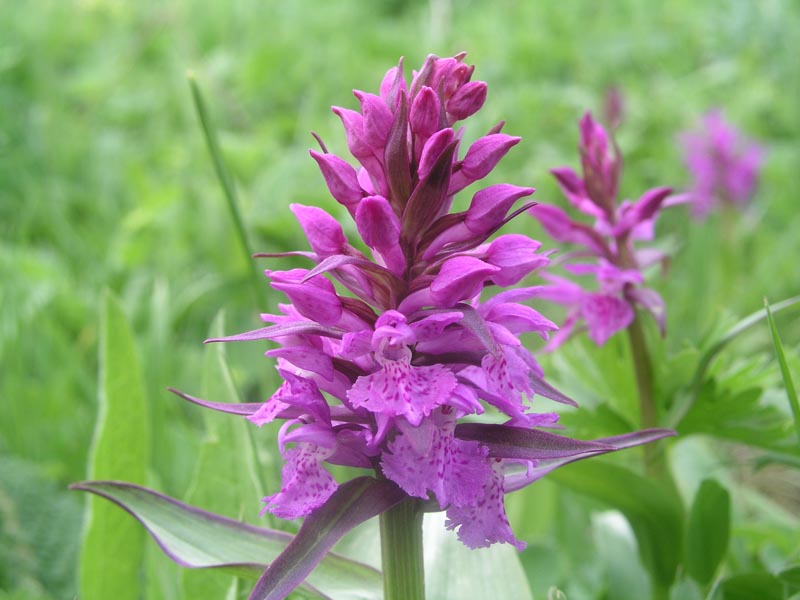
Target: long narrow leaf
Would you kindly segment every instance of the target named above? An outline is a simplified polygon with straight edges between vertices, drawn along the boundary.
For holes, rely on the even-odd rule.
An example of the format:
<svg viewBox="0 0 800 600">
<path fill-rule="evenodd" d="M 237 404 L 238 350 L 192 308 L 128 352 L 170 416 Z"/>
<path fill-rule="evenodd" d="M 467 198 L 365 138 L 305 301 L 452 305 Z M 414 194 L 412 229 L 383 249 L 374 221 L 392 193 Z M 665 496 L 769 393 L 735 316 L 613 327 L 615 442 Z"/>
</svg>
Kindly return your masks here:
<svg viewBox="0 0 800 600">
<path fill-rule="evenodd" d="M 201 92 L 193 72 L 189 72 L 187 76 L 194 104 L 214 166 L 218 178 L 227 203 L 228 209 L 234 224 L 237 236 L 245 258 L 256 301 L 261 298 L 261 279 L 254 263 L 251 259 L 252 253 L 247 234 L 239 211 L 238 200 L 234 183 L 228 172 L 217 140 L 215 131 L 209 115 Z"/>
<path fill-rule="evenodd" d="M 107 292 L 104 298 L 100 330 L 100 370 L 98 415 L 89 466 L 89 476 L 93 478 L 122 478 L 144 484 L 148 459 L 148 425 L 147 408 L 133 335 L 120 304 L 113 295 Z M 91 499 L 89 506 L 80 565 L 80 589 L 82 598 L 138 599 L 140 582 L 140 570 L 144 557 L 144 535 L 139 526 L 126 518 L 113 507 L 97 499 Z"/>
<path fill-rule="evenodd" d="M 215 568 L 234 575 L 254 580 L 288 547 L 293 538 L 287 533 L 252 526 L 196 508 L 143 487 L 122 482 L 96 481 L 73 484 L 71 489 L 91 492 L 112 501 L 136 518 L 152 536 L 165 553 L 178 564 L 190 568 Z M 382 587 L 380 571 L 329 552 L 300 588 L 306 597 L 321 598 L 323 593 L 339 599 L 348 600 L 380 598 Z"/>
<path fill-rule="evenodd" d="M 244 515 L 246 521 L 257 517 L 259 508 L 257 500 L 265 495 L 265 487 L 258 475 L 264 470 L 258 467 L 250 435 L 255 426 L 243 419 L 220 414 L 210 410 L 201 411 L 205 422 L 205 437 L 199 449 L 192 482 L 184 498 L 187 503 L 200 506 L 212 512 Z M 239 404 L 239 397 L 226 361 L 226 344 L 206 346 L 203 373 L 203 387 L 205 396 L 224 398 Z M 183 598 L 223 598 L 232 583 L 230 578 L 216 572 L 185 570 L 181 572 Z M 210 335 L 221 335 L 224 330 L 224 314 L 219 312 L 212 325 Z"/>
<path fill-rule="evenodd" d="M 490 456 L 501 458 L 513 458 L 534 460 L 563 458 L 580 455 L 614 451 L 615 447 L 611 445 L 589 441 L 578 440 L 540 430 L 492 424 L 467 423 L 456 426 L 455 435 L 458 439 L 477 441 L 488 447 Z"/>
<path fill-rule="evenodd" d="M 250 596 L 250 600 L 279 600 L 285 597 L 302 582 L 341 537 L 356 526 L 382 513 L 405 499 L 405 493 L 391 481 L 379 481 L 367 476 L 354 479 L 341 485 L 326 503 L 306 518 L 294 540 L 263 574 Z"/>
<path fill-rule="evenodd" d="M 798 438 L 800 442 L 800 405 L 793 379 L 789 370 L 778 331 L 774 321 L 771 309 L 765 298 L 765 309 L 767 316 L 771 335 L 776 355 L 780 368 L 785 388 L 794 419 L 794 423 Z"/>
</svg>

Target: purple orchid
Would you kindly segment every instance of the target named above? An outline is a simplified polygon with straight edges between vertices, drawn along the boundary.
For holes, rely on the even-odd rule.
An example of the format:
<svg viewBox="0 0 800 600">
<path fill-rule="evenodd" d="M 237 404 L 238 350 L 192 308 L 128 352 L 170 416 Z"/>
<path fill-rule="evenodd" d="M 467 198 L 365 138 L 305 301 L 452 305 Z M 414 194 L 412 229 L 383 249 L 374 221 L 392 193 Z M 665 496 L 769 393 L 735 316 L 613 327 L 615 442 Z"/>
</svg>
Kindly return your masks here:
<svg viewBox="0 0 800 600">
<path fill-rule="evenodd" d="M 314 263 L 313 268 L 266 272 L 274 287 L 290 299 L 276 314 L 261 315 L 268 327 L 211 341 L 273 340 L 280 346 L 266 353 L 275 359 L 284 384 L 263 404 L 227 405 L 181 396 L 207 407 L 245 416 L 259 426 L 281 419 L 279 446 L 284 462 L 281 491 L 264 499 L 266 511 L 287 519 L 319 514 L 341 487 L 324 467 L 326 463 L 369 469 L 404 496 L 427 500 L 448 514 L 447 526 L 471 549 L 502 542 L 524 547 L 511 531 L 503 505 L 507 477 L 513 473 L 516 490 L 562 464 L 670 435 L 665 429 L 593 442 L 579 441 L 537 429 L 556 425 L 557 415 L 532 413 L 529 404 L 535 393 L 562 403 L 575 403 L 548 385 L 534 356 L 520 343 L 520 334 L 532 332 L 546 339 L 557 326 L 522 301 L 548 293 L 540 286 L 509 290 L 484 298 L 484 288 L 510 286 L 550 262 L 539 243 L 519 234 L 490 237 L 509 220 L 534 205 L 514 206 L 535 190 L 501 183 L 477 190 L 465 212 L 451 212 L 454 195 L 487 175 L 520 138 L 502 134 L 500 124 L 460 153 L 463 131 L 452 126 L 480 109 L 486 99 L 486 83 L 471 80 L 474 67 L 464 64 L 462 54 L 449 58 L 429 57 L 408 84 L 401 63 L 386 74 L 378 95 L 355 91 L 361 111 L 333 107 L 344 125 L 348 146 L 359 167 L 329 153 L 311 151 L 333 196 L 351 214 L 368 254 L 351 245 L 337 221 L 319 207 L 291 206 L 308 239 L 312 251 L 278 256 L 303 256 Z M 607 216 L 608 223 L 630 238 L 652 212 L 647 201 L 628 208 L 643 219 Z M 461 418 L 481 414 L 490 406 L 508 417 L 505 425 L 460 424 Z M 613 173 L 616 165 L 601 163 L 597 167 Z"/>
<path fill-rule="evenodd" d="M 635 317 L 635 305 L 642 306 L 656 318 L 663 335 L 665 323 L 664 300 L 653 290 L 643 286 L 642 269 L 657 263 L 666 264 L 667 257 L 655 248 L 635 248 L 634 242 L 653 240 L 654 224 L 661 209 L 674 201 L 668 197 L 672 189 L 663 187 L 648 190 L 635 202 L 626 200 L 618 204 L 618 188 L 622 167 L 622 158 L 616 142 L 587 112 L 581 120 L 579 148 L 583 178 L 570 168 L 563 167 L 550 170 L 573 208 L 595 220 L 592 225 L 573 220 L 566 211 L 554 206 L 536 205 L 528 210 L 540 223 L 548 235 L 558 242 L 582 246 L 580 250 L 567 254 L 560 261 L 565 270 L 575 276 L 593 276 L 597 284 L 596 291 L 588 291 L 571 280 L 548 273 L 542 275 L 551 283 L 539 289 L 538 297 L 565 305 L 568 309 L 565 323 L 550 340 L 546 349 L 553 350 L 564 342 L 578 327 L 585 326 L 592 340 L 601 346 L 617 332 L 629 326 Z"/>
<path fill-rule="evenodd" d="M 763 158 L 763 152 L 760 147 L 746 138 L 729 123 L 725 120 L 721 110 L 712 110 L 703 117 L 700 131 L 688 132 L 681 135 L 686 165 L 692 175 L 693 181 L 689 196 L 693 216 L 703 219 L 716 205 L 729 205 L 742 210 L 748 205 L 756 189 L 759 172 Z"/>
</svg>

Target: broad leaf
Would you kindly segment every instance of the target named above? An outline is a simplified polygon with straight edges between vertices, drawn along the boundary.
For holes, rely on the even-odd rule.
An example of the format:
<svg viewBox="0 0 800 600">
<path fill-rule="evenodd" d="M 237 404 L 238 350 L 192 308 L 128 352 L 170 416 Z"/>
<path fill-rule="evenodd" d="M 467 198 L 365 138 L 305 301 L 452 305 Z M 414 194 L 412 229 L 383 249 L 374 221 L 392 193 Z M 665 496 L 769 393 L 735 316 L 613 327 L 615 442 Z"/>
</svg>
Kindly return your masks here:
<svg viewBox="0 0 800 600">
<path fill-rule="evenodd" d="M 99 481 L 74 484 L 70 488 L 91 492 L 112 501 L 135 517 L 147 530 L 170 558 L 182 566 L 192 568 L 215 568 L 233 575 L 255 580 L 273 560 L 285 550 L 293 539 L 290 534 L 249 525 L 193 507 L 148 489 L 122 482 Z M 308 598 L 324 598 L 323 594 L 344 600 L 378 599 L 381 594 L 381 578 L 378 570 L 334 554 L 329 553 L 308 576 L 307 581 L 298 589 Z"/>
<path fill-rule="evenodd" d="M 783 585 L 776 577 L 768 573 L 754 573 L 750 574 L 736 575 L 723 580 L 717 585 L 710 600 L 784 600 Z"/>
<path fill-rule="evenodd" d="M 532 600 L 533 597 L 516 548 L 506 544 L 496 544 L 488 548 L 472 550 L 463 545 L 452 531 L 445 529 L 445 514 L 440 512 L 425 514 L 423 527 L 426 591 L 426 598 L 444 600 L 471 600 L 477 598 L 491 598 L 507 600 Z"/>
<path fill-rule="evenodd" d="M 652 480 L 647 479 L 623 467 L 598 460 L 571 465 L 550 475 L 551 479 L 574 490 L 602 501 L 622 512 L 630 523 L 636 536 L 643 563 L 657 582 L 666 588 L 672 582 L 681 556 L 683 520 L 682 508 L 679 498 L 672 492 Z"/>
<path fill-rule="evenodd" d="M 701 484 L 697 492 L 689 514 L 686 537 L 684 564 L 689 575 L 702 585 L 709 584 L 725 554 L 729 539 L 731 502 L 728 491 L 713 479 L 706 479 Z"/>
<path fill-rule="evenodd" d="M 264 495 L 264 487 L 258 477 L 258 468 L 251 436 L 256 427 L 241 417 L 225 415 L 206 409 L 203 413 L 206 428 L 204 440 L 199 449 L 192 482 L 184 500 L 188 503 L 216 513 L 224 513 L 244 515 L 247 522 L 257 518 L 261 499 Z M 224 399 L 232 403 L 240 402 L 225 356 L 226 344 L 207 345 L 203 372 L 204 378 L 204 396 Z M 182 584 L 182 597 L 189 598 L 210 597 L 223 599 L 233 583 L 230 578 L 216 572 L 183 570 L 181 574 Z M 213 322 L 210 336 L 220 336 L 224 330 L 224 316 L 220 312 Z"/>
<path fill-rule="evenodd" d="M 326 503 L 306 518 L 294 540 L 263 574 L 250 596 L 251 600 L 278 600 L 283 598 L 299 585 L 325 556 L 333 545 L 346 533 L 358 525 L 382 513 L 403 500 L 407 495 L 391 481 L 381 481 L 364 476 L 340 485 Z M 333 597 L 339 598 L 349 589 L 345 588 Z"/>
<path fill-rule="evenodd" d="M 147 409 L 133 335 L 120 304 L 112 294 L 106 293 L 103 304 L 100 329 L 100 370 L 98 416 L 89 463 L 89 478 L 117 478 L 144 483 L 148 461 L 148 424 Z M 144 555 L 144 533 L 141 528 L 108 503 L 94 498 L 90 500 L 80 565 L 80 596 L 86 598 L 137 599 L 141 583 L 140 570 Z"/>
<path fill-rule="evenodd" d="M 800 590 L 800 565 L 797 565 L 784 570 L 778 573 L 777 576 L 784 585 L 788 587 L 790 592 L 794 593 Z"/>
</svg>

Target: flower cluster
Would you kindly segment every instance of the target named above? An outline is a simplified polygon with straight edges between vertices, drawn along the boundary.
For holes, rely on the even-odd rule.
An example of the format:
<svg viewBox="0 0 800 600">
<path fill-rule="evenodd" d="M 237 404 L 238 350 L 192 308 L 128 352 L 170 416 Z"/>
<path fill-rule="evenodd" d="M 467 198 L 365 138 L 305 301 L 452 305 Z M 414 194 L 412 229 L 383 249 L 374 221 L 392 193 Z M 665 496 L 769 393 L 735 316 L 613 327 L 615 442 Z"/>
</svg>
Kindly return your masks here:
<svg viewBox="0 0 800 600">
<path fill-rule="evenodd" d="M 332 153 L 311 151 L 334 198 L 350 213 L 368 253 L 351 244 L 337 220 L 319 207 L 292 205 L 312 251 L 284 253 L 278 256 L 305 256 L 314 267 L 266 272 L 273 288 L 288 296 L 289 303 L 279 305 L 279 314 L 261 315 L 268 327 L 212 341 L 273 340 L 280 345 L 266 354 L 275 358 L 284 383 L 264 404 L 229 406 L 188 398 L 216 409 L 243 414 L 260 426 L 281 418 L 279 445 L 284 462 L 281 491 L 264 499 L 266 510 L 287 520 L 309 515 L 334 495 L 338 485 L 324 463 L 369 469 L 398 486 L 407 496 L 428 500 L 447 512 L 449 526 L 469 548 L 504 542 L 523 548 L 511 531 L 503 506 L 505 492 L 524 486 L 565 462 L 657 439 L 668 433 L 655 431 L 586 443 L 536 429 L 556 424 L 556 413 L 532 414 L 528 403 L 535 393 L 564 403 L 573 403 L 547 384 L 533 355 L 520 343 L 520 334 L 531 332 L 546 338 L 556 326 L 522 301 L 537 295 L 539 287 L 508 290 L 482 298 L 484 288 L 510 286 L 549 262 L 538 242 L 521 235 L 503 235 L 490 239 L 504 223 L 533 205 L 514 206 L 535 190 L 501 183 L 477 190 L 464 212 L 451 212 L 454 194 L 485 177 L 520 139 L 501 133 L 501 123 L 460 153 L 463 131 L 452 126 L 480 109 L 486 97 L 486 83 L 471 80 L 473 70 L 460 55 L 450 58 L 429 57 L 408 85 L 401 64 L 387 72 L 378 95 L 355 91 L 361 111 L 336 107 L 358 168 Z M 458 423 L 462 417 L 483 413 L 489 405 L 507 417 L 504 424 Z"/>
<path fill-rule="evenodd" d="M 694 132 L 686 132 L 681 137 L 685 158 L 685 162 L 693 178 L 692 188 L 689 194 L 693 215 L 698 218 L 703 218 L 717 205 L 729 205 L 741 209 L 748 205 L 754 193 L 763 156 L 761 148 L 746 138 L 725 120 L 721 111 L 713 109 L 703 117 L 701 130 Z"/>
<path fill-rule="evenodd" d="M 581 119 L 579 148 L 583 178 L 566 166 L 551 170 L 563 192 L 573 207 L 595 220 L 592 225 L 573 220 L 565 211 L 555 206 L 537 205 L 529 210 L 553 239 L 559 242 L 578 245 L 581 249 L 563 256 L 561 261 L 563 268 L 572 274 L 593 276 L 597 283 L 597 291 L 588 291 L 573 281 L 547 273 L 542 275 L 552 283 L 542 288 L 538 296 L 568 306 L 568 312 L 564 325 L 551 339 L 547 348 L 553 349 L 560 345 L 581 325 L 585 325 L 592 340 L 601 345 L 617 332 L 627 327 L 635 317 L 635 305 L 641 305 L 654 316 L 663 332 L 665 319 L 664 302 L 655 291 L 643 286 L 642 269 L 665 260 L 664 254 L 653 248 L 636 249 L 634 242 L 653 240 L 654 224 L 661 209 L 669 203 L 670 188 L 660 187 L 648 190 L 635 202 L 617 200 L 622 161 L 618 147 L 602 126 L 588 113 Z"/>
</svg>

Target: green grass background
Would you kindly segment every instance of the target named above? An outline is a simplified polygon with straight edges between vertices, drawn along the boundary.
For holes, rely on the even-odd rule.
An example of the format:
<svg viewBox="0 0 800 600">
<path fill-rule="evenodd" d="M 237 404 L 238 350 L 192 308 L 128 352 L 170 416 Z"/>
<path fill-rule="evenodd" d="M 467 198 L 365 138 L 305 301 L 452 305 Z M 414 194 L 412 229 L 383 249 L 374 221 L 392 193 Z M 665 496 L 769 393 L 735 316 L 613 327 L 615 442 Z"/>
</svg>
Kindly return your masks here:
<svg viewBox="0 0 800 600">
<path fill-rule="evenodd" d="M 722 107 L 730 119 L 767 148 L 767 159 L 754 207 L 725 226 L 717 217 L 697 225 L 679 208 L 664 217 L 662 242 L 675 253 L 670 275 L 654 284 L 669 302 L 669 351 L 674 352 L 712 332 L 724 314 L 742 316 L 760 308 L 763 295 L 775 301 L 797 293 L 800 247 L 797 175 L 800 169 L 800 4 L 788 0 L 643 2 L 639 0 L 538 2 L 445 0 L 171 2 L 97 0 L 0 2 L 0 526 L 0 598 L 73 598 L 83 498 L 66 491 L 66 484 L 84 478 L 97 404 L 98 310 L 105 287 L 120 294 L 136 335 L 152 417 L 151 479 L 161 491 L 181 497 L 188 487 L 203 428 L 202 417 L 164 391 L 167 385 L 198 393 L 203 376 L 203 340 L 218 309 L 225 308 L 231 333 L 257 325 L 257 310 L 272 311 L 279 298 L 263 285 L 257 305 L 247 281 L 248 273 L 195 119 L 185 74 L 191 68 L 202 87 L 240 193 L 242 213 L 255 250 L 269 252 L 306 247 L 287 206 L 292 202 L 320 204 L 341 217 L 308 153 L 314 129 L 334 152 L 346 155 L 345 139 L 329 105 L 356 107 L 350 89 L 375 90 L 383 74 L 402 54 L 410 71 L 430 52 L 445 56 L 465 49 L 490 89 L 486 106 L 468 127 L 469 139 L 505 118 L 507 132 L 524 137 L 491 178 L 536 187 L 538 202 L 563 203 L 546 169 L 576 162 L 577 120 L 586 109 L 600 110 L 603 93 L 612 84 L 623 90 L 626 109 L 619 140 L 627 162 L 622 194 L 636 198 L 647 186 L 688 184 L 675 136 L 711 107 Z M 254 345 L 229 348 L 234 377 L 245 399 L 264 399 L 275 383 L 273 370 Z M 778 320 L 790 359 L 796 361 L 800 324 L 782 314 Z M 766 330 L 735 346 L 731 360 L 769 348 Z M 534 222 L 522 216 L 511 229 L 541 235 Z M 537 536 L 542 528 L 523 514 L 522 528 Z"/>
</svg>

